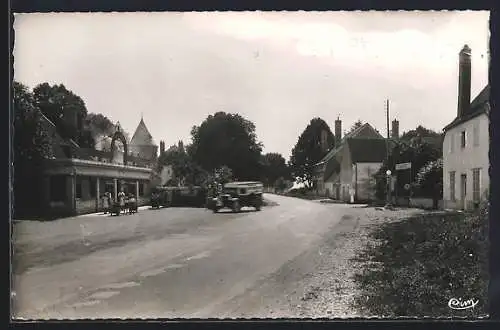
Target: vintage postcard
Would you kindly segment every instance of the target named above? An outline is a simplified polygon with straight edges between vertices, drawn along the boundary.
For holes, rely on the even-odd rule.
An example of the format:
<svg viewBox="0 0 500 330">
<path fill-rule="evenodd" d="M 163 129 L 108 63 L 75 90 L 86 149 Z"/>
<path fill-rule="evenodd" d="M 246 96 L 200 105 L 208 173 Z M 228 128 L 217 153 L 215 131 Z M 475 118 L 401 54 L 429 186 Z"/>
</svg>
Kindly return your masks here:
<svg viewBox="0 0 500 330">
<path fill-rule="evenodd" d="M 489 162 L 489 11 L 362 11 L 356 12 L 245 12 L 19 13 L 14 16 L 13 147 L 14 153 L 11 290 L 11 317 L 17 320 L 167 318 L 312 318 L 487 317 Z"/>
</svg>

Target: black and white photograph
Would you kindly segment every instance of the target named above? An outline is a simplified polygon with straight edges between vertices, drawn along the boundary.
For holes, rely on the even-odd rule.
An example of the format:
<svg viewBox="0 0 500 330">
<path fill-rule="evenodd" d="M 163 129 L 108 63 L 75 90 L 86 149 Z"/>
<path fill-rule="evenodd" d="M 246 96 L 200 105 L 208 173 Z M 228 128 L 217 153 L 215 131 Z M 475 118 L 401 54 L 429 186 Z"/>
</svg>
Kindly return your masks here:
<svg viewBox="0 0 500 330">
<path fill-rule="evenodd" d="M 13 24 L 12 140 L 10 304 L 12 320 L 149 319 L 244 319 L 459 318 L 482 319 L 488 317 L 488 261 L 490 162 L 489 11 L 298 11 L 15 13 Z"/>
</svg>

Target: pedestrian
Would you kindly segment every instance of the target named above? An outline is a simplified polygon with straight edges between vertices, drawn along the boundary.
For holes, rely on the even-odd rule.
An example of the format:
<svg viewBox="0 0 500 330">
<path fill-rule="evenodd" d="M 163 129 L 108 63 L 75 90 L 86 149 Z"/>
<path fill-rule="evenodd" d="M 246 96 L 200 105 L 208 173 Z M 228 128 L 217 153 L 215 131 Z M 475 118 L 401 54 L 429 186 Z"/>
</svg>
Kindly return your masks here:
<svg viewBox="0 0 500 330">
<path fill-rule="evenodd" d="M 105 214 L 107 214 L 109 210 L 109 199 L 107 191 L 102 197 L 102 202 L 104 213 Z"/>
</svg>

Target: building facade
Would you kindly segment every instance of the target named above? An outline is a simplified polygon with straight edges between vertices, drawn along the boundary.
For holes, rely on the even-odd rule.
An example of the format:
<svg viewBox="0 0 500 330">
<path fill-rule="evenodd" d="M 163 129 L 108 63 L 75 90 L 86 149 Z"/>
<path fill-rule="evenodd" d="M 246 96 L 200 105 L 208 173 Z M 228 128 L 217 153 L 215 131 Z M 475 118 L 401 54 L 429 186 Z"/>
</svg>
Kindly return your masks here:
<svg viewBox="0 0 500 330">
<path fill-rule="evenodd" d="M 489 113 L 490 109 L 489 102 L 490 87 L 486 86 L 471 103 L 470 100 L 471 90 L 471 50 L 466 44 L 459 54 L 459 78 L 457 115 L 453 121 L 444 128 L 443 151 L 443 203 L 445 209 L 454 209 L 471 210 L 478 206 L 481 201 L 488 199 L 489 183 Z"/>
<path fill-rule="evenodd" d="M 143 144 L 146 148 L 142 151 L 138 148 L 138 144 L 134 145 L 134 151 L 129 151 L 129 146 L 124 135 L 119 128 L 111 139 L 110 144 L 110 150 L 80 148 L 74 141 L 62 139 L 57 133 L 56 126 L 43 116 L 43 124 L 53 137 L 53 147 L 55 158 L 47 160 L 43 170 L 44 193 L 44 216 L 56 217 L 103 211 L 102 198 L 103 194 L 109 192 L 116 201 L 118 193 L 123 191 L 127 194 L 134 194 L 137 198 L 139 206 L 147 203 L 149 191 L 157 176 L 154 170 L 156 163 L 156 157 L 153 140 L 149 139 L 151 143 L 147 145 Z M 145 125 L 142 119 L 136 131 L 144 132 Z M 119 150 L 116 146 L 117 141 L 122 144 L 124 150 Z"/>
<path fill-rule="evenodd" d="M 322 160 L 315 165 L 314 182 L 317 194 L 323 196 L 341 200 L 349 200 L 355 186 L 352 181 L 353 175 L 353 164 L 358 164 L 359 168 L 369 166 L 367 165 L 360 165 L 360 163 L 378 163 L 380 159 L 384 160 L 385 154 L 385 149 L 381 151 L 377 149 L 377 152 L 384 152 L 375 158 L 375 161 L 369 161 L 359 162 L 359 159 L 351 160 L 352 147 L 349 149 L 349 141 L 353 139 L 363 139 L 365 142 L 372 139 L 386 141 L 370 124 L 366 123 L 341 138 L 341 122 L 338 118 L 335 124 L 336 144 L 334 148 L 328 152 Z M 359 157 L 356 153 L 355 157 Z"/>
</svg>

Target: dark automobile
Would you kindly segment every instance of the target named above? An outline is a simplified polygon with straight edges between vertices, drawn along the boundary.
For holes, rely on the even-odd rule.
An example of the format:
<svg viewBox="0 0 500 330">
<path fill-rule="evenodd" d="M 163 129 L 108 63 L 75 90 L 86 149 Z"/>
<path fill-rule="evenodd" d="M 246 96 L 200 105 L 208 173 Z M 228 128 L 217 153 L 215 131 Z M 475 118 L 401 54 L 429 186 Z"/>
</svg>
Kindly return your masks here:
<svg viewBox="0 0 500 330">
<path fill-rule="evenodd" d="M 222 191 L 208 201 L 207 207 L 215 213 L 224 208 L 228 208 L 235 212 L 240 212 L 242 207 L 252 207 L 259 211 L 260 211 L 263 204 L 263 184 L 259 182 L 255 182 L 234 182 L 228 183 L 224 186 Z"/>
</svg>

